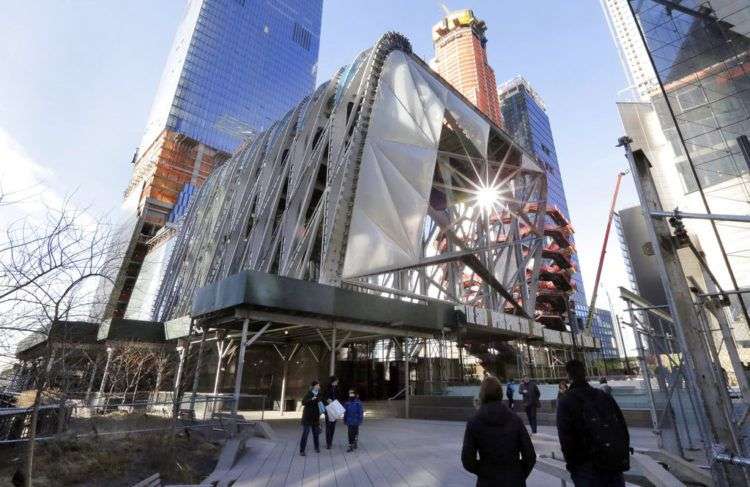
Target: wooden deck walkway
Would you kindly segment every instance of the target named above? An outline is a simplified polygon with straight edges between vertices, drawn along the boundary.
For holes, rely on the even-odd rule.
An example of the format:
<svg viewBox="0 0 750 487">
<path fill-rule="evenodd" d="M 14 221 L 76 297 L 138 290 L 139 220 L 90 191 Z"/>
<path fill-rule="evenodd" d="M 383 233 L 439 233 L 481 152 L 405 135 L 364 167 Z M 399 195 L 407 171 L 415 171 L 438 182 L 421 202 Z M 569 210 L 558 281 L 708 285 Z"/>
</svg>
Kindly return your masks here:
<svg viewBox="0 0 750 487">
<path fill-rule="evenodd" d="M 237 479 L 233 487 L 314 486 L 318 487 L 381 486 L 419 487 L 424 486 L 474 486 L 477 479 L 463 470 L 460 461 L 460 453 L 464 424 L 455 422 L 384 419 L 367 420 L 361 427 L 359 449 L 351 453 L 346 452 L 346 426 L 338 423 L 333 448 L 329 450 L 324 449 L 324 433 L 320 436 L 322 451 L 316 454 L 310 438 L 306 457 L 299 456 L 299 419 L 272 421 L 271 425 L 277 437 L 276 441 L 254 438 L 248 441 L 248 449 L 229 475 L 230 479 Z M 560 485 L 559 480 L 542 472 L 534 471 L 529 479 L 528 487 Z M 552 444 L 537 438 L 535 442 L 538 455 L 551 448 Z"/>
</svg>

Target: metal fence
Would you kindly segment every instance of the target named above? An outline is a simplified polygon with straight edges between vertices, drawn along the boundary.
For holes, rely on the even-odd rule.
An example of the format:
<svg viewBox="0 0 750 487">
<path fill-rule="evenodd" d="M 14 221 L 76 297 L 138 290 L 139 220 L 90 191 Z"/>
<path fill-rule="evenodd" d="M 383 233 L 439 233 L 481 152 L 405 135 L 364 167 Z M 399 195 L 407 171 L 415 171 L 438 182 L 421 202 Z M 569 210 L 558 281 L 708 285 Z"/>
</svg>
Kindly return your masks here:
<svg viewBox="0 0 750 487">
<path fill-rule="evenodd" d="M 239 425 L 252 423 L 245 415 L 245 410 L 240 416 L 234 413 L 234 396 L 227 394 L 210 395 L 204 394 L 185 394 L 176 402 L 169 392 L 151 393 L 145 397 L 127 401 L 121 393 L 98 396 L 87 402 L 79 398 L 69 398 L 59 404 L 39 406 L 35 440 L 47 440 L 62 434 L 78 436 L 92 436 L 165 431 L 177 429 L 211 428 L 215 431 L 229 433 Z M 30 439 L 33 408 L 0 408 L 0 445 L 26 442 Z M 246 416 L 259 416 L 253 419 L 264 420 L 267 398 L 263 395 L 240 395 L 240 405 L 253 413 Z"/>
</svg>

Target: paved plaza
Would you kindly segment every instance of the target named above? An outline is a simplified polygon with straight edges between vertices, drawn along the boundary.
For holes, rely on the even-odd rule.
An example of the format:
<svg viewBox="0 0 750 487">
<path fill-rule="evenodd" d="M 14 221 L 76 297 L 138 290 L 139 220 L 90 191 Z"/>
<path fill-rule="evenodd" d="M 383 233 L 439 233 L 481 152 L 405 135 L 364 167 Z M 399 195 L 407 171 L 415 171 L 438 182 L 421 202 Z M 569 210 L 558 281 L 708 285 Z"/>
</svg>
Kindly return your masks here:
<svg viewBox="0 0 750 487">
<path fill-rule="evenodd" d="M 368 419 L 361 428 L 359 450 L 347 454 L 346 427 L 338 423 L 333 448 L 329 450 L 324 449 L 324 434 L 320 434 L 323 450 L 315 454 L 312 442 L 308 442 L 307 457 L 299 456 L 299 419 L 271 419 L 269 423 L 273 429 L 276 437 L 273 441 L 255 438 L 248 441 L 248 448 L 228 477 L 237 479 L 233 487 L 287 486 L 292 485 L 331 487 L 336 486 L 474 486 L 476 479 L 461 468 L 460 453 L 465 423 L 461 422 L 391 419 Z M 539 427 L 539 434 L 533 437 L 538 457 L 558 449 L 555 427 Z M 526 483 L 529 487 L 560 486 L 560 480 L 536 469 Z M 635 429 L 632 433 L 634 446 L 655 447 L 655 440 L 646 429 Z"/>
</svg>

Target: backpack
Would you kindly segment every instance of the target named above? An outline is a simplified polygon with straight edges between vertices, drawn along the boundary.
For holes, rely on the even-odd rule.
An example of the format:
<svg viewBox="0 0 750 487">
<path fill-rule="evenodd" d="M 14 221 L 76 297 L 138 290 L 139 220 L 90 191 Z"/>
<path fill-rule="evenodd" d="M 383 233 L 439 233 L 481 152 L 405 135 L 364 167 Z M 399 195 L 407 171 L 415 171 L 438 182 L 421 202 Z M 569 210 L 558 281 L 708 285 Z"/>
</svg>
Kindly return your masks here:
<svg viewBox="0 0 750 487">
<path fill-rule="evenodd" d="M 630 452 L 627 427 L 619 414 L 614 400 L 601 390 L 591 388 L 587 390 L 581 390 L 571 389 L 568 393 L 579 399 L 585 433 L 588 441 L 591 461 L 594 468 L 602 471 L 621 472 L 629 470 L 629 456 Z"/>
</svg>

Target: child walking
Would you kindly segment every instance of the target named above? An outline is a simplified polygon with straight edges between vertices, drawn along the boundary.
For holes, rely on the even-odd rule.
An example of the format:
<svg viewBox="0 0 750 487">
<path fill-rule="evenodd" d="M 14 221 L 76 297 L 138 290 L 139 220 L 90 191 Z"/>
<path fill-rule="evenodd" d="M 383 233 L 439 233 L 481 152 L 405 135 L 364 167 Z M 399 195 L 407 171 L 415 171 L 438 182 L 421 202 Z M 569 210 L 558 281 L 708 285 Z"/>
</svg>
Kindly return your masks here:
<svg viewBox="0 0 750 487">
<path fill-rule="evenodd" d="M 348 428 L 348 436 L 349 446 L 347 452 L 351 452 L 357 448 L 357 443 L 360 425 L 363 421 L 364 412 L 362 403 L 354 389 L 350 389 L 348 394 L 349 398 L 343 407 L 345 408 L 344 421 Z"/>
</svg>

